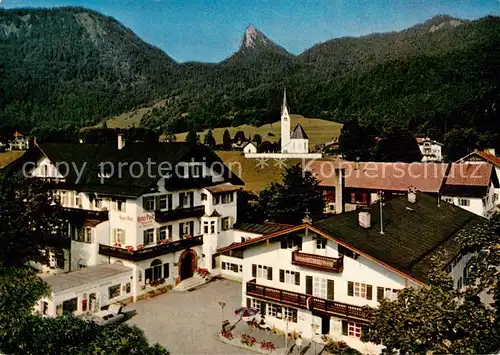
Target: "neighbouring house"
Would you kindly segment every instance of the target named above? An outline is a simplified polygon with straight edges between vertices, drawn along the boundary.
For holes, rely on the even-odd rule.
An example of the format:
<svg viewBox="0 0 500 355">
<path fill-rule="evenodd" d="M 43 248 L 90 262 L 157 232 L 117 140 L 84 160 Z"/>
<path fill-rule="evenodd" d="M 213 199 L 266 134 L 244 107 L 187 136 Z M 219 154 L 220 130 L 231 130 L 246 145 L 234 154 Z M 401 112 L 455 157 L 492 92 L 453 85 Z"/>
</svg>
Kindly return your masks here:
<svg viewBox="0 0 500 355">
<path fill-rule="evenodd" d="M 472 152 L 464 157 L 458 160 L 457 162 L 484 162 L 493 164 L 496 173 L 498 178 L 500 179 L 500 157 L 496 157 L 495 149 L 491 148 L 482 151 L 476 150 Z M 496 190 L 494 197 L 494 203 L 499 205 L 499 197 L 500 191 Z"/>
<path fill-rule="evenodd" d="M 333 339 L 346 341 L 348 345 L 366 353 L 379 353 L 381 346 L 361 342 L 360 338 L 369 323 L 362 306 L 377 307 L 379 300 L 396 298 L 399 290 L 408 287 L 421 287 L 427 284 L 432 257 L 441 254 L 444 268 L 453 278 L 456 287 L 462 287 L 467 271 L 468 255 L 461 255 L 460 244 L 453 238 L 464 228 L 481 222 L 483 218 L 450 204 L 438 204 L 435 197 L 424 194 L 409 193 L 386 202 L 383 207 L 383 218 L 381 223 L 378 205 L 333 216 L 313 223 L 306 220 L 304 224 L 283 229 L 227 246 L 218 250 L 225 262 L 241 265 L 242 295 L 242 305 L 258 308 L 268 324 L 286 332 L 299 331 L 303 337 L 316 338 L 323 334 L 329 334 Z"/>
<path fill-rule="evenodd" d="M 366 206 L 378 201 L 382 192 L 385 200 L 404 194 L 411 188 L 417 191 L 433 194 L 438 199 L 452 203 L 483 217 L 490 217 L 497 209 L 495 204 L 499 189 L 499 184 L 496 172 L 492 165 L 486 162 L 466 163 L 391 163 L 369 162 L 350 162 L 337 159 L 322 159 L 308 162 L 305 168 L 312 172 L 318 180 L 326 199 L 326 213 L 341 213 L 359 206 Z"/>
<path fill-rule="evenodd" d="M 63 252 L 50 256 L 49 265 L 34 265 L 43 273 L 70 273 L 61 277 L 62 281 L 88 274 L 78 270 L 92 267 L 98 273 L 102 264 L 118 264 L 128 268 L 129 282 L 120 282 L 121 287 L 113 291 L 114 297 L 108 297 L 106 288 L 115 287 L 115 283 L 108 284 L 104 280 L 84 279 L 78 291 L 65 286 L 53 295 L 58 303 L 59 293 L 78 298 L 76 311 L 81 312 L 90 301 L 90 295 L 95 292 L 96 303 L 104 306 L 108 299 L 117 300 L 125 294 L 134 300 L 140 295 L 166 285 L 175 285 L 191 277 L 197 268 L 206 268 L 212 273 L 216 267 L 214 254 L 216 249 L 235 242 L 232 227 L 237 221 L 237 191 L 243 183 L 239 177 L 233 174 L 214 152 L 202 145 L 190 145 L 183 142 L 161 143 L 126 143 L 120 135 L 117 145 L 101 144 L 38 143 L 8 168 L 10 172 L 25 169 L 31 176 L 49 182 L 51 189 L 59 198 L 67 224 L 68 245 Z M 59 278 L 50 279 L 59 284 Z"/>
<path fill-rule="evenodd" d="M 443 159 L 442 154 L 442 150 L 443 144 L 431 139 L 427 137 L 417 137 L 416 140 L 419 146 L 422 156 L 422 162 L 441 162 Z"/>
<path fill-rule="evenodd" d="M 27 150 L 29 147 L 29 137 L 23 135 L 17 131 L 15 131 L 13 135 L 13 138 L 9 145 L 10 150 Z"/>
<path fill-rule="evenodd" d="M 257 147 L 255 143 L 253 142 L 246 142 L 243 146 L 243 152 L 246 153 L 257 153 Z"/>
</svg>

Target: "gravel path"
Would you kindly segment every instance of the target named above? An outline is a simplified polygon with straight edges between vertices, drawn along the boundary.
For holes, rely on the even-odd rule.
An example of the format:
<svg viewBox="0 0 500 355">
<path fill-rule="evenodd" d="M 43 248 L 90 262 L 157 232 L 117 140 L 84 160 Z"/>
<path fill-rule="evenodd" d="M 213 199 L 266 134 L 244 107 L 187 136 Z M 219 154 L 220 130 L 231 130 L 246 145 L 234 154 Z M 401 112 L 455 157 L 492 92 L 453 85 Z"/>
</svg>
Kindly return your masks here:
<svg viewBox="0 0 500 355">
<path fill-rule="evenodd" d="M 220 342 L 217 335 L 221 325 L 221 309 L 219 305 L 219 301 L 225 302 L 224 317 L 232 322 L 235 320 L 233 313 L 241 304 L 241 283 L 227 280 L 217 280 L 190 292 L 178 292 L 174 291 L 132 304 L 126 307 L 125 311 L 136 310 L 137 314 L 126 322 L 131 325 L 136 325 L 143 330 L 150 343 L 157 342 L 165 347 L 172 355 L 191 354 L 255 354 L 255 353 Z"/>
</svg>

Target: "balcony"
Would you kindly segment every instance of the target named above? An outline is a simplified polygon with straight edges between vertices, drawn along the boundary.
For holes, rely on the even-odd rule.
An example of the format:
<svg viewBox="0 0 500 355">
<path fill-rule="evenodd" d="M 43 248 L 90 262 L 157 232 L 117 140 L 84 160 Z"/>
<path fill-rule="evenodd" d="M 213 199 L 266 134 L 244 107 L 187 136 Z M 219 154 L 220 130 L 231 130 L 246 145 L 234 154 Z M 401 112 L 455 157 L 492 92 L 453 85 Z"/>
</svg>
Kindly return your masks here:
<svg viewBox="0 0 500 355">
<path fill-rule="evenodd" d="M 188 218 L 199 217 L 203 216 L 205 213 L 205 206 L 195 206 L 197 207 L 177 208 L 172 210 L 164 211 L 155 211 L 155 221 L 159 223 L 163 223 L 176 220 Z"/>
<path fill-rule="evenodd" d="M 135 250 L 129 250 L 125 248 L 108 246 L 108 245 L 99 244 L 99 254 L 103 255 L 127 260 L 136 262 L 178 251 L 203 244 L 203 236 L 200 235 L 167 243 Z"/>
<path fill-rule="evenodd" d="M 343 255 L 339 258 L 335 258 L 317 255 L 313 254 L 303 253 L 295 250 L 292 254 L 292 264 L 298 266 L 307 267 L 313 269 L 330 272 L 339 273 L 343 272 Z"/>
<path fill-rule="evenodd" d="M 79 208 L 62 207 L 63 215 L 67 218 L 71 220 L 79 219 L 82 220 L 92 220 L 107 221 L 109 218 L 108 210 L 90 210 Z"/>
<path fill-rule="evenodd" d="M 263 300 L 276 302 L 286 306 L 288 306 L 325 313 L 332 315 L 367 321 L 367 314 L 363 307 L 356 306 L 348 304 L 325 299 L 295 292 L 259 285 L 253 280 L 246 283 L 246 294 L 249 296 L 256 297 Z M 308 298 L 310 298 L 309 307 L 307 306 Z"/>
</svg>

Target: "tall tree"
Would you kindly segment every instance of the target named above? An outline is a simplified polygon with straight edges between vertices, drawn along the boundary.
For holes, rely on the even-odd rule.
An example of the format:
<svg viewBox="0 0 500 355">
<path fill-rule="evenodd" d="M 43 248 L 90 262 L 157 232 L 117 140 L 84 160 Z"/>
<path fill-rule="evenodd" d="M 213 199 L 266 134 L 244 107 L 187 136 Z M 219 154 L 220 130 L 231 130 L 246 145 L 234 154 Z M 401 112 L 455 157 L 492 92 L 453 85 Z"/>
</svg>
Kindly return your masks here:
<svg viewBox="0 0 500 355">
<path fill-rule="evenodd" d="M 339 138 L 339 149 L 344 158 L 344 159 L 353 161 L 357 160 L 364 161 L 372 160 L 374 147 L 375 147 L 375 136 L 373 130 L 369 128 L 360 125 L 357 119 L 352 119 L 343 125 Z"/>
<path fill-rule="evenodd" d="M 194 131 L 190 130 L 186 136 L 185 140 L 186 142 L 191 144 L 195 144 L 199 143 L 199 138 L 198 134 Z"/>
<path fill-rule="evenodd" d="M 375 150 L 375 160 L 383 162 L 405 162 L 409 163 L 414 162 L 421 162 L 422 156 L 417 141 L 411 132 L 407 130 L 396 128 L 398 127 L 388 127 L 383 133 L 381 138 L 377 143 Z"/>
<path fill-rule="evenodd" d="M 230 134 L 228 130 L 226 129 L 223 134 L 223 149 L 225 150 L 229 150 L 231 149 L 232 139 Z"/>
<path fill-rule="evenodd" d="M 429 285 L 420 289 L 407 288 L 399 292 L 398 299 L 394 301 L 381 300 L 379 308 L 370 310 L 371 315 L 370 330 L 363 335 L 363 340 L 385 345 L 384 354 L 443 353 L 490 353 L 498 351 L 500 347 L 500 271 L 497 267 L 500 263 L 500 220 L 497 216 L 483 223 L 473 225 L 461 231 L 457 239 L 464 251 L 472 254 L 466 266 L 465 287 L 461 289 L 454 289 L 453 281 L 445 272 L 439 258 L 433 258 L 429 277 Z M 492 294 L 494 302 L 490 304 L 488 294 Z"/>
<path fill-rule="evenodd" d="M 208 130 L 204 137 L 204 143 L 205 145 L 210 147 L 214 147 L 216 144 L 215 138 L 213 136 L 212 130 Z"/>
<path fill-rule="evenodd" d="M 0 263 L 9 266 L 22 266 L 28 261 L 43 261 L 44 257 L 39 251 L 48 248 L 61 250 L 68 243 L 67 226 L 60 209 L 58 201 L 41 181 L 27 178 L 16 174 L 7 178 L 2 183 L 0 187 L 0 245 Z"/>
<path fill-rule="evenodd" d="M 444 137 L 444 148 L 446 157 L 448 161 L 455 161 L 466 155 L 472 151 L 477 147 L 478 136 L 475 130 L 470 128 L 452 128 Z"/>
<path fill-rule="evenodd" d="M 240 131 L 237 131 L 234 137 L 234 142 L 236 143 L 240 142 L 239 143 L 246 141 L 246 139 L 244 131 L 238 130 Z"/>
<path fill-rule="evenodd" d="M 308 211 L 313 220 L 321 217 L 324 211 L 325 203 L 321 190 L 319 188 L 317 179 L 308 171 L 304 171 L 301 166 L 298 164 L 286 168 L 283 174 L 283 183 L 273 183 L 267 188 L 260 192 L 259 199 L 259 203 L 267 218 L 277 222 L 285 223 L 300 224 Z"/>
</svg>

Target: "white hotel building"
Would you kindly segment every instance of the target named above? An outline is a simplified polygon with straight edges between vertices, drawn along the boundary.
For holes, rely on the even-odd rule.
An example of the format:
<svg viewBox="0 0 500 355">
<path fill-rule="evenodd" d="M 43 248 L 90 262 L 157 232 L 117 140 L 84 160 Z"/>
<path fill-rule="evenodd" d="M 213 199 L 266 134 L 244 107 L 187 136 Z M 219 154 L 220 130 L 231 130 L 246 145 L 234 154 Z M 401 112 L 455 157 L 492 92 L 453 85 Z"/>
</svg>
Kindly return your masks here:
<svg viewBox="0 0 500 355">
<path fill-rule="evenodd" d="M 23 155 L 13 166 L 14 170 L 25 169 L 31 176 L 48 181 L 52 190 L 59 195 L 64 215 L 68 222 L 68 236 L 67 249 L 51 257 L 50 265 L 34 265 L 42 271 L 46 282 L 53 288 L 52 299 L 42 300 L 39 312 L 48 315 L 59 315 L 65 311 L 77 314 L 99 311 L 102 306 L 128 298 L 135 300 L 139 295 L 169 284 L 175 285 L 191 277 L 197 268 L 205 268 L 212 272 L 215 267 L 214 254 L 217 248 L 231 244 L 234 240 L 232 227 L 236 222 L 237 189 L 244 183 L 227 168 L 213 152 L 203 146 L 184 143 L 126 143 L 119 137 L 118 145 L 49 143 L 37 144 Z M 151 172 L 140 175 L 139 163 L 145 167 L 148 160 L 156 163 Z M 172 167 L 172 172 L 161 177 L 156 169 L 160 163 Z M 127 168 L 136 161 L 135 171 Z M 118 172 L 119 163 L 125 168 Z"/>
<path fill-rule="evenodd" d="M 414 204 L 412 199 L 402 195 L 387 202 L 383 208 L 383 234 L 380 233 L 379 205 L 373 205 L 361 211 L 346 212 L 314 223 L 307 222 L 256 237 L 219 249 L 221 263 L 228 265 L 241 265 L 239 278 L 242 282 L 242 305 L 258 308 L 268 324 L 285 331 L 300 331 L 303 337 L 319 339 L 320 335 L 327 334 L 338 340 L 344 340 L 351 346 L 365 353 L 376 353 L 380 351 L 380 346 L 363 343 L 359 340 L 364 328 L 368 324 L 363 306 L 377 307 L 380 298 L 396 298 L 398 291 L 406 287 L 420 287 L 426 284 L 432 256 L 439 252 L 443 252 L 446 269 L 455 280 L 455 286 L 462 287 L 466 273 L 468 257 L 460 257 L 460 245 L 453 238 L 463 227 L 480 222 L 482 218 L 458 207 L 444 203 L 439 206 L 435 197 L 419 193 Z"/>
</svg>

